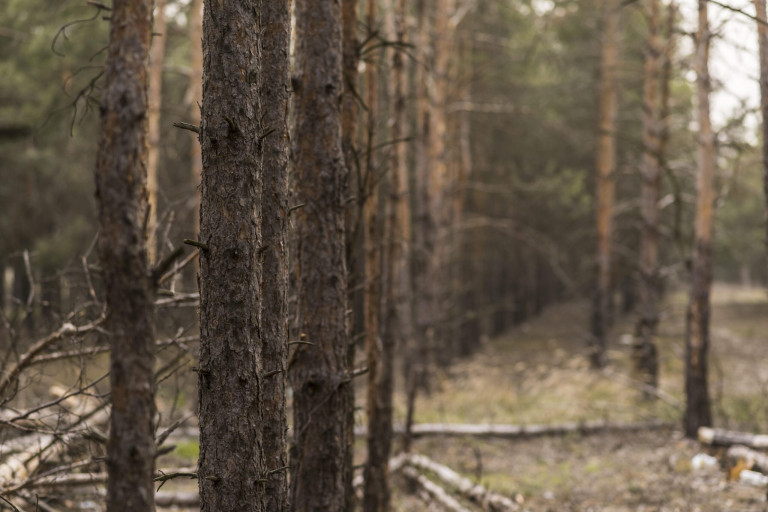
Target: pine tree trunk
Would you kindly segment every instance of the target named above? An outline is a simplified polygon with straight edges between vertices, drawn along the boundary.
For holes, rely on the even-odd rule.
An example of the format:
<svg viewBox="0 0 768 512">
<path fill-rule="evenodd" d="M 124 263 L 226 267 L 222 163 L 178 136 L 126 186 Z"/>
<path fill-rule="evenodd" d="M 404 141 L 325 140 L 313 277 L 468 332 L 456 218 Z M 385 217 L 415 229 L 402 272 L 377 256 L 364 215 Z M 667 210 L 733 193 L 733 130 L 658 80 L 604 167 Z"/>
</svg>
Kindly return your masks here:
<svg viewBox="0 0 768 512">
<path fill-rule="evenodd" d="M 658 358 L 656 345 L 654 339 L 658 323 L 659 281 L 658 259 L 659 201 L 661 190 L 661 153 L 660 135 L 661 123 L 658 99 L 659 62 L 662 55 L 662 51 L 659 33 L 659 0 L 646 0 L 647 38 L 644 71 L 644 105 L 643 130 L 644 150 L 641 171 L 642 182 L 641 191 L 641 210 L 642 222 L 640 256 L 640 270 L 641 274 L 640 287 L 641 313 L 637 328 L 638 342 L 634 349 L 635 368 L 644 382 L 653 387 L 657 387 L 658 377 Z"/>
<path fill-rule="evenodd" d="M 102 101 L 100 138 L 95 177 L 100 230 L 99 253 L 108 311 L 106 327 L 111 345 L 110 377 L 112 398 L 111 426 L 107 448 L 107 511 L 137 512 L 154 510 L 153 470 L 155 453 L 154 432 L 154 342 L 155 338 L 154 287 L 148 268 L 143 227 L 146 209 L 146 136 L 148 101 L 147 97 L 149 53 L 152 25 L 152 1 L 114 0 L 110 15 L 110 40 L 105 68 L 105 87 Z"/>
<path fill-rule="evenodd" d="M 766 225 L 766 249 L 768 252 L 768 28 L 766 25 L 768 18 L 766 14 L 766 5 L 765 0 L 754 0 L 757 17 L 761 21 L 757 23 L 758 34 L 760 69 L 760 85 L 762 124 L 762 158 L 763 170 L 764 192 L 766 203 L 766 213 L 765 217 Z"/>
<path fill-rule="evenodd" d="M 711 126 L 709 96 L 711 88 L 708 65 L 710 37 L 706 0 L 699 0 L 696 56 L 697 86 L 697 106 L 699 130 L 698 145 L 697 196 L 696 202 L 694 242 L 690 299 L 687 312 L 686 339 L 686 366 L 685 379 L 686 405 L 684 417 L 684 430 L 687 437 L 695 438 L 699 427 L 711 425 L 711 411 L 707 380 L 707 364 L 709 340 L 710 308 L 710 292 L 712 277 L 712 241 L 714 214 L 715 141 Z"/>
<path fill-rule="evenodd" d="M 332 512 L 352 509 L 352 469 L 350 461 L 352 426 L 349 420 L 353 406 L 353 393 L 347 361 L 347 280 L 344 256 L 344 197 L 345 170 L 341 142 L 342 50 L 342 24 L 339 2 L 330 0 L 298 0 L 295 7 L 296 27 L 296 76 L 294 80 L 295 108 L 294 146 L 296 202 L 304 206 L 294 211 L 297 244 L 296 263 L 298 327 L 305 343 L 297 344 L 289 365 L 289 376 L 294 395 L 293 402 L 295 439 L 291 451 L 291 503 L 295 511 L 323 510 Z"/>
<path fill-rule="evenodd" d="M 154 19 L 153 35 L 150 52 L 148 134 L 147 192 L 148 196 L 147 249 L 149 262 L 155 263 L 158 244 L 157 232 L 158 212 L 158 166 L 160 150 L 160 126 L 162 95 L 162 82 L 166 37 L 166 31 L 165 0 L 155 0 L 155 7 L 157 14 Z"/>
<path fill-rule="evenodd" d="M 270 8 L 232 3 L 208 2 L 205 9 L 203 29 L 204 71 L 201 138 L 203 168 L 200 239 L 206 246 L 200 253 L 200 315 L 199 412 L 200 435 L 199 482 L 202 511 L 268 511 L 285 509 L 286 467 L 283 441 L 285 421 L 282 391 L 285 351 L 284 326 L 280 269 L 280 221 L 274 222 L 275 211 L 268 212 L 271 218 L 261 219 L 266 204 L 277 208 L 283 197 L 263 198 L 264 191 L 277 192 L 285 164 L 285 92 L 274 91 L 287 85 L 286 18 L 275 1 Z M 262 265 L 270 265 L 273 275 L 265 276 Z M 263 285 L 277 287 L 269 292 L 269 303 Z M 262 236 L 262 226 L 267 226 L 269 241 Z M 271 177 L 264 178 L 267 167 Z"/>
<path fill-rule="evenodd" d="M 287 117 L 290 86 L 290 0 L 260 0 L 261 21 L 263 29 L 260 41 L 261 71 L 259 82 L 259 97 L 262 108 L 261 128 L 263 189 L 262 200 L 263 209 L 261 221 L 262 237 L 260 249 L 263 263 L 261 287 L 262 295 L 262 319 L 264 375 L 262 379 L 263 437 L 266 467 L 271 471 L 269 492 L 265 500 L 265 510 L 272 512 L 288 511 L 287 451 L 286 376 L 288 349 L 288 259 L 287 248 L 289 135 Z"/>
<path fill-rule="evenodd" d="M 616 92 L 620 9 L 616 0 L 604 0 L 604 22 L 601 64 L 600 105 L 597 163 L 597 282 L 592 326 L 593 342 L 591 357 L 592 366 L 598 368 L 605 367 L 608 330 L 611 324 L 612 308 L 612 284 L 611 279 L 616 158 L 615 139 L 615 131 L 617 104 Z"/>
</svg>

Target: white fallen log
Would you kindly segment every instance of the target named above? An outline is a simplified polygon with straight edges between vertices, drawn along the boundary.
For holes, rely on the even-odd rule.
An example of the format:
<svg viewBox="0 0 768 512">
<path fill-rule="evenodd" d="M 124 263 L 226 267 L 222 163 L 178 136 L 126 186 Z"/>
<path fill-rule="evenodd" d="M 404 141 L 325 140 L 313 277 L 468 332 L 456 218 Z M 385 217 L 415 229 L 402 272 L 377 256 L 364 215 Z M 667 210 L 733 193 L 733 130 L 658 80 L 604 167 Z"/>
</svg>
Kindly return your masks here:
<svg viewBox="0 0 768 512">
<path fill-rule="evenodd" d="M 450 468 L 422 455 L 412 454 L 406 458 L 406 464 L 424 470 L 430 471 L 446 485 L 457 490 L 460 494 L 479 506 L 484 510 L 490 512 L 503 512 L 519 510 L 519 506 L 512 500 L 502 495 L 490 491 L 480 484 L 476 484 L 467 478 L 463 477 Z"/>
<path fill-rule="evenodd" d="M 402 453 L 394 457 L 390 458 L 388 465 L 389 475 L 393 474 L 399 471 L 402 467 L 406 461 L 407 454 Z M 364 479 L 362 475 L 358 475 L 353 478 L 353 488 L 357 491 L 359 490 L 361 493 L 364 482 Z"/>
<path fill-rule="evenodd" d="M 570 422 L 558 424 L 503 425 L 497 424 L 413 424 L 411 431 L 412 437 L 440 436 L 455 437 L 464 436 L 510 438 L 521 438 L 562 435 L 575 433 L 585 435 L 591 435 L 614 431 L 619 432 L 641 431 L 674 428 L 675 424 L 669 422 L 657 421 L 630 423 L 619 423 L 601 420 L 596 421 Z M 355 427 L 355 435 L 362 437 L 367 436 L 367 429 L 363 427 Z M 404 426 L 399 425 L 394 428 L 395 434 L 404 434 Z"/>
<path fill-rule="evenodd" d="M 705 427 L 700 427 L 698 431 L 698 438 L 701 443 L 714 446 L 720 446 L 743 445 L 751 448 L 762 449 L 768 449 L 768 435 L 760 434 L 756 434 Z"/>
<path fill-rule="evenodd" d="M 430 498 L 451 512 L 470 512 L 439 485 L 430 480 L 413 467 L 407 466 L 402 468 L 401 473 L 409 480 L 415 483 L 428 494 Z"/>
<path fill-rule="evenodd" d="M 746 463 L 747 469 L 753 469 L 764 473 L 768 473 L 768 455 L 751 449 L 742 445 L 734 445 L 727 450 L 726 455 L 729 459 L 735 462 L 743 459 Z"/>
</svg>

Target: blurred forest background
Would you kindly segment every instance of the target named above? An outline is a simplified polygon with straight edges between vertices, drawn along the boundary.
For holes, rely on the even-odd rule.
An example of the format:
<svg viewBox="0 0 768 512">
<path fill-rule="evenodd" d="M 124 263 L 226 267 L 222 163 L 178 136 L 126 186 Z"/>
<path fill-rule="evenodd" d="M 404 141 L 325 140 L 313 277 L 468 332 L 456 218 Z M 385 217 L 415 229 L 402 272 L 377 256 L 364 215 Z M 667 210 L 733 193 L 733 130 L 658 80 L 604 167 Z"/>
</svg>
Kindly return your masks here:
<svg viewBox="0 0 768 512">
<path fill-rule="evenodd" d="M 415 3 L 401 12 L 394 1 L 361 3 L 356 26 L 360 62 L 353 78 L 361 119 L 347 157 L 347 259 L 353 340 L 359 342 L 358 367 L 365 367 L 365 293 L 374 277 L 366 258 L 384 233 L 370 228 L 385 216 L 395 162 L 404 165 L 413 259 L 416 343 L 396 347 L 394 424 L 560 424 L 594 420 L 668 427 L 664 439 L 645 431 L 628 441 L 621 432 L 605 441 L 568 437 L 546 438 L 512 449 L 497 439 L 420 438 L 416 448 L 532 510 L 634 510 L 647 502 L 681 511 L 691 499 L 703 510 L 759 506 L 756 492 L 723 485 L 688 462 L 701 449 L 677 433 L 684 407 L 685 312 L 692 274 L 700 125 L 696 112 L 695 5 L 657 3 L 654 23 L 646 1 L 552 0 L 459 0 Z M 41 431 L 75 445 L 72 434 L 107 403 L 105 344 L 98 338 L 103 292 L 94 245 L 98 227 L 93 182 L 104 58 L 110 32 L 103 4 L 78 0 L 6 0 L 0 6 L 0 348 L 4 366 L 1 438 L 7 443 Z M 754 432 L 768 428 L 768 375 L 758 367 L 765 355 L 766 302 L 765 199 L 758 75 L 757 32 L 753 6 L 745 3 L 711 8 L 713 113 L 716 173 L 714 187 L 713 415 L 715 425 Z M 150 259 L 159 263 L 197 236 L 199 225 L 200 147 L 190 126 L 198 126 L 202 62 L 191 49 L 201 38 L 198 0 L 158 0 L 151 67 L 156 83 L 150 86 L 150 171 L 157 174 L 148 221 Z M 193 256 L 174 260 L 156 303 L 160 350 L 157 371 L 159 424 L 173 442 L 158 462 L 193 474 L 196 457 L 197 266 Z M 78 473 L 83 454 L 102 451 L 97 422 L 88 423 L 87 449 L 27 452 L 22 469 L 0 470 L 0 490 L 25 510 L 41 492 L 52 510 L 100 510 L 100 503 L 63 490 L 83 483 L 50 484 L 50 475 Z M 658 302 L 651 321 L 657 373 L 650 380 L 636 362 L 643 348 L 643 236 L 644 166 L 648 156 L 648 54 L 658 55 L 652 104 L 659 173 L 656 201 L 658 257 L 651 271 Z M 599 148 L 604 147 L 606 86 L 616 103 L 609 130 L 616 159 L 601 178 Z M 600 229 L 600 182 L 606 179 L 616 188 L 607 240 Z M 170 506 L 196 502 L 176 479 L 166 487 Z M 404 491 L 393 498 L 395 510 L 423 510 L 426 505 Z M 615 38 L 609 37 L 607 4 L 617 13 Z M 401 90 L 395 88 L 397 54 L 405 67 Z M 398 134 L 391 129 L 401 100 L 404 120 Z M 647 470 L 628 484 L 629 464 Z M 615 50 L 614 66 L 606 73 L 606 46 Z M 356 405 L 363 408 L 365 381 L 359 379 Z M 425 178 L 420 169 L 440 169 L 439 178 Z M 7 469 L 18 450 L 2 453 Z M 582 476 L 602 481 L 589 490 Z M 360 444 L 355 460 L 362 465 L 366 454 Z M 637 451 L 625 454 L 623 446 L 635 442 Z M 755 64 L 734 71 L 745 58 Z M 658 40 L 650 47 L 651 25 Z M 47 339 L 42 351 L 28 351 Z"/>
</svg>

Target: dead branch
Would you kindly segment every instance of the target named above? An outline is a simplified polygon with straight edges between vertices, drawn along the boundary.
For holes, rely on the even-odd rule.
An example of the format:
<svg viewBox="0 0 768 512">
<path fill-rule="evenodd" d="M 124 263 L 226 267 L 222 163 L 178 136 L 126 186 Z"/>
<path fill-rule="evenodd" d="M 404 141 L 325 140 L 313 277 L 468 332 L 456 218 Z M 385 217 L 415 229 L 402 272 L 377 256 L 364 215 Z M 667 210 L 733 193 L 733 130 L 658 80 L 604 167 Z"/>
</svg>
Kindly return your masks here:
<svg viewBox="0 0 768 512">
<path fill-rule="evenodd" d="M 701 427 L 698 431 L 698 439 L 703 444 L 715 446 L 720 446 L 743 445 L 751 448 L 764 449 L 768 449 L 768 435 L 747 433 L 706 427 Z"/>
<path fill-rule="evenodd" d="M 768 473 L 768 456 L 764 453 L 756 451 L 742 445 L 734 445 L 727 450 L 726 455 L 729 459 L 735 462 L 741 460 L 747 461 L 747 469 L 751 469 L 759 471 L 763 473 Z"/>
<path fill-rule="evenodd" d="M 416 454 L 409 454 L 405 463 L 413 467 L 431 472 L 445 484 L 450 487 L 457 490 L 463 496 L 480 506 L 484 510 L 490 512 L 517 511 L 520 507 L 512 500 L 502 495 L 490 491 L 481 485 L 474 483 L 470 480 L 460 475 L 448 467 L 438 463 L 425 456 Z"/>
<path fill-rule="evenodd" d="M 470 512 L 440 486 L 420 473 L 413 467 L 407 466 L 401 469 L 401 473 L 409 480 L 416 484 L 428 494 L 431 499 L 447 510 L 453 512 Z"/>
<path fill-rule="evenodd" d="M 105 322 L 105 316 L 103 313 L 98 319 L 90 323 L 80 326 L 75 326 L 70 323 L 63 324 L 59 329 L 34 343 L 30 349 L 22 355 L 14 366 L 0 378 L 0 396 L 4 395 L 9 385 L 17 379 L 22 370 L 24 370 L 38 354 L 57 341 L 66 336 L 77 335 L 81 335 L 98 329 Z"/>
</svg>

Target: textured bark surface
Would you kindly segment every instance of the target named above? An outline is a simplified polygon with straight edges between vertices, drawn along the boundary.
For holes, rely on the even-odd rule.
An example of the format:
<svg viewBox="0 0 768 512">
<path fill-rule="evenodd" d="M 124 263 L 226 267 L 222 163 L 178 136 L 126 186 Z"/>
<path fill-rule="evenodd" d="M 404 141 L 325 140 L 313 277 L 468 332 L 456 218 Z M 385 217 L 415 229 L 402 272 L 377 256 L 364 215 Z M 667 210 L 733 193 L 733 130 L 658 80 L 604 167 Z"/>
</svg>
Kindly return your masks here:
<svg viewBox="0 0 768 512">
<path fill-rule="evenodd" d="M 768 252 L 768 26 L 765 25 L 768 20 L 766 13 L 766 4 L 765 0 L 754 0 L 757 18 L 762 21 L 757 23 L 760 70 L 760 76 L 759 81 L 760 85 L 762 126 L 762 154 L 763 176 L 764 193 L 766 204 L 766 213 L 765 217 L 766 227 L 766 233 L 765 244 Z"/>
<path fill-rule="evenodd" d="M 714 212 L 715 141 L 711 126 L 709 96 L 711 88 L 708 64 L 710 37 L 706 0 L 700 0 L 698 10 L 698 25 L 696 55 L 697 87 L 697 118 L 699 126 L 698 149 L 697 191 L 694 234 L 695 238 L 692 265 L 692 282 L 686 320 L 686 365 L 685 380 L 686 406 L 684 416 L 684 431 L 687 437 L 695 438 L 699 427 L 711 425 L 711 409 L 708 390 L 707 371 L 710 317 L 710 293 L 712 278 L 712 243 Z"/>
<path fill-rule="evenodd" d="M 149 263 L 155 263 L 158 243 L 157 234 L 158 204 L 158 167 L 160 151 L 160 125 L 162 97 L 162 82 L 166 37 L 166 31 L 165 0 L 155 0 L 156 15 L 154 19 L 153 34 L 150 51 L 149 97 L 148 120 L 148 151 L 147 176 L 148 206 L 149 210 L 147 226 L 147 248 Z"/>
<path fill-rule="evenodd" d="M 660 137 L 662 126 L 658 96 L 658 85 L 662 50 L 659 30 L 660 4 L 659 0 L 646 0 L 645 4 L 647 25 L 647 36 L 644 69 L 644 91 L 643 132 L 644 150 L 641 171 L 642 182 L 641 189 L 641 210 L 642 222 L 640 256 L 640 316 L 637 328 L 638 342 L 634 348 L 634 356 L 636 370 L 646 384 L 656 388 L 658 380 L 658 356 L 654 338 L 659 319 L 658 307 L 660 287 L 658 261 L 659 200 L 661 191 L 661 167 L 662 161 Z"/>
<path fill-rule="evenodd" d="M 296 76 L 294 80 L 295 108 L 294 149 L 296 202 L 304 206 L 295 211 L 296 249 L 297 309 L 299 331 L 307 343 L 298 344 L 289 364 L 289 376 L 294 395 L 293 402 L 295 439 L 291 451 L 291 507 L 297 511 L 336 511 L 351 510 L 352 467 L 350 461 L 353 398 L 351 381 L 347 366 L 347 280 L 344 256 L 344 192 L 345 172 L 341 143 L 342 54 L 341 10 L 339 2 L 331 0 L 298 0 L 295 5 L 296 33 Z"/>
<path fill-rule="evenodd" d="M 154 436 L 154 343 L 155 335 L 154 312 L 154 288 L 148 268 L 143 225 L 147 204 L 146 188 L 148 59 L 152 24 L 152 2 L 116 0 L 110 14 L 110 40 L 105 69 L 105 87 L 101 111 L 101 128 L 95 178 L 100 230 L 99 253 L 108 310 L 106 327 L 110 334 L 111 352 L 110 376 L 112 397 L 112 412 L 107 454 L 107 510 L 133 512 L 154 510 L 153 472 L 155 451 Z"/>
<path fill-rule="evenodd" d="M 262 294 L 263 357 L 265 370 L 262 380 L 263 438 L 266 465 L 269 471 L 277 471 L 271 475 L 265 510 L 278 512 L 288 510 L 288 492 L 287 469 L 278 470 L 288 465 L 286 440 L 287 426 L 285 388 L 288 347 L 288 258 L 286 237 L 288 216 L 287 193 L 289 136 L 287 116 L 290 82 L 289 70 L 290 20 L 290 0 L 260 0 L 261 22 L 263 29 L 260 45 L 262 68 L 259 84 L 259 98 L 262 106 L 261 133 L 272 132 L 262 138 L 263 152 L 262 161 L 263 185 L 262 208 L 262 243 L 263 271 L 261 284 Z"/>
<path fill-rule="evenodd" d="M 266 72 L 286 72 L 284 41 L 286 28 L 273 26 L 281 21 L 277 1 L 268 9 L 258 4 L 208 2 L 205 9 L 203 25 L 204 73 L 201 136 L 203 168 L 200 239 L 208 248 L 201 251 L 200 274 L 201 299 L 200 312 L 201 340 L 199 374 L 200 434 L 199 481 L 202 511 L 269 511 L 285 509 L 285 453 L 279 437 L 284 435 L 285 419 L 281 383 L 285 350 L 284 323 L 277 317 L 284 309 L 281 290 L 270 290 L 270 304 L 262 294 L 262 258 L 269 262 L 273 271 L 278 272 L 280 226 L 285 212 L 267 211 L 271 246 L 262 238 L 262 208 L 278 206 L 283 199 L 276 196 L 262 202 L 263 186 L 278 187 L 285 163 L 285 109 L 272 88 L 285 87 L 285 78 L 266 76 Z M 272 275 L 263 283 L 277 285 L 285 276 Z M 263 178 L 267 164 L 272 174 L 266 182 Z M 262 321 L 262 305 L 271 322 Z M 266 127 L 266 119 L 275 124 Z"/>
<path fill-rule="evenodd" d="M 616 156 L 615 139 L 615 131 L 617 107 L 616 88 L 616 78 L 618 59 L 619 22 L 621 10 L 616 0 L 604 0 L 603 10 L 604 14 L 603 40 L 601 61 L 600 110 L 597 156 L 597 282 L 592 325 L 593 344 L 591 354 L 592 367 L 600 368 L 606 365 L 607 336 L 611 320 L 612 308 L 612 288 L 611 277 Z"/>
</svg>

